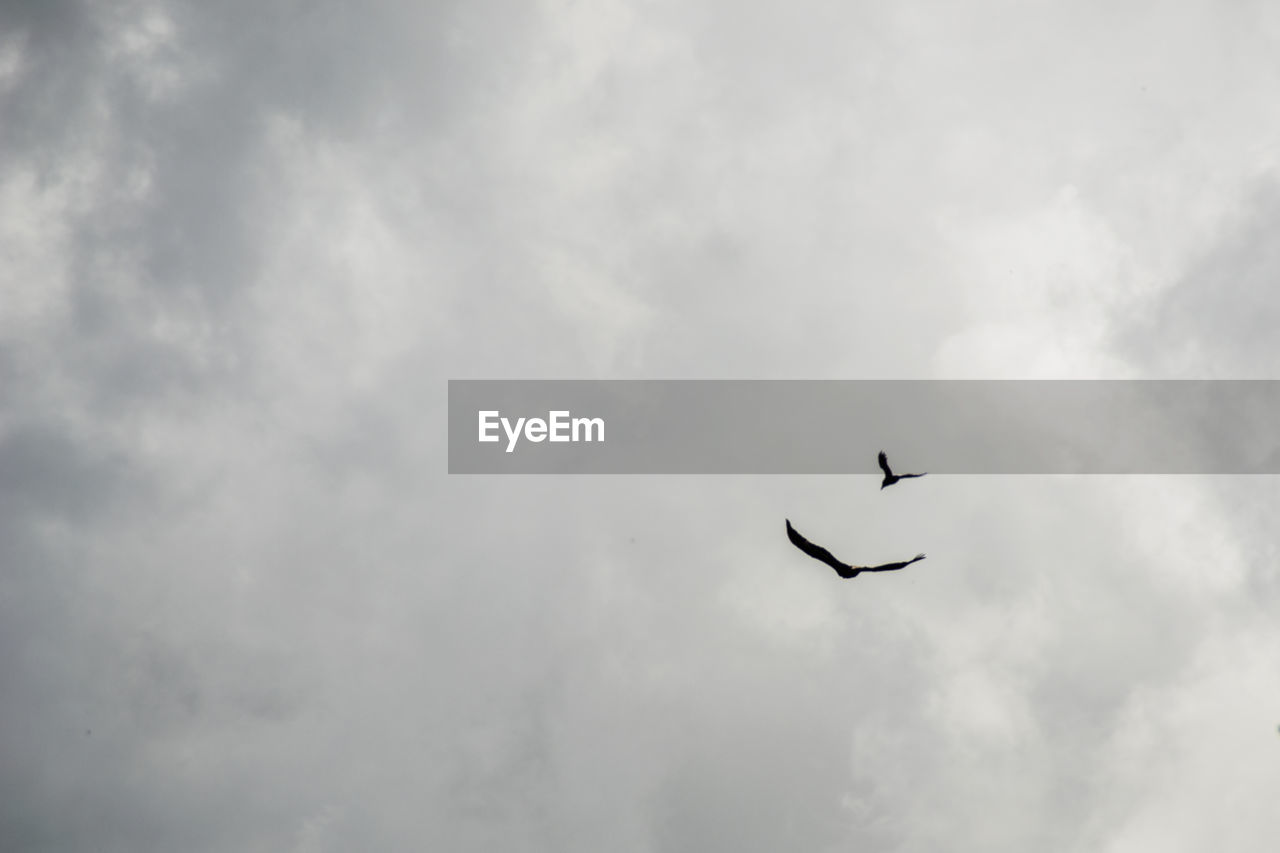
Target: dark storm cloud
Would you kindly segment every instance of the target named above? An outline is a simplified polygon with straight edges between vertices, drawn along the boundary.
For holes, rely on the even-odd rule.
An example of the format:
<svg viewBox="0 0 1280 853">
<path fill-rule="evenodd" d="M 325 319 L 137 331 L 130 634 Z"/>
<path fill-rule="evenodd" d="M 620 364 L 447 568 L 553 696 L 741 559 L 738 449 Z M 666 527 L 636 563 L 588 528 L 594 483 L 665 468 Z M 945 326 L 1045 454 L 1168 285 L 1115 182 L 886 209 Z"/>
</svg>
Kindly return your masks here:
<svg viewBox="0 0 1280 853">
<path fill-rule="evenodd" d="M 65 430 L 48 424 L 28 424 L 0 432 L 0 523 L 51 517 L 75 524 L 87 524 L 114 499 L 137 500 L 136 487 L 140 480 L 129 481 L 132 473 L 125 459 L 101 452 Z M 130 493 L 126 492 L 126 485 L 134 486 Z"/>
<path fill-rule="evenodd" d="M 39 185 L 88 182 L 89 191 L 67 207 L 61 224 L 69 229 L 64 262 L 68 281 L 69 323 L 57 354 L 74 381 L 81 380 L 98 395 L 145 399 L 153 391 L 196 379 L 195 364 L 182 347 L 166 346 L 150 331 L 157 317 L 218 308 L 251 283 L 256 257 L 247 212 L 253 201 L 244 160 L 254 148 L 254 115 L 228 93 L 226 81 L 183 82 L 183 99 L 149 99 L 132 73 L 143 58 L 113 54 L 111 43 L 118 29 L 135 23 L 126 7 L 66 3 L 59 15 L 15 16 L 13 32 L 25 48 L 18 83 L 5 97 L 7 135 L 5 155 L 12 167 L 31 170 Z M 198 65 L 204 45 L 188 44 L 183 59 Z M 163 50 L 145 61 L 178 62 Z"/>
<path fill-rule="evenodd" d="M 205 490 L 228 470 L 200 466 L 209 449 L 189 430 L 175 443 L 179 458 L 142 461 L 150 437 L 190 428 L 221 406 L 237 404 L 262 342 L 244 302 L 261 282 L 263 213 L 289 192 L 266 155 L 271 117 L 299 120 L 312 138 L 361 138 L 385 116 L 431 130 L 447 125 L 452 107 L 469 99 L 467 59 L 446 47 L 455 30 L 444 7 L 418 12 L 384 3 L 351 16 L 331 6 L 8 3 L 0 6 L 0 33 L 21 52 L 17 71 L 0 104 L 0 145 L 7 175 L 31 173 L 36 194 L 70 186 L 53 218 L 67 237 L 41 270 L 48 280 L 19 283 L 57 296 L 37 323 L 6 325 L 0 441 L 0 611 L 0 684 L 9 704 L 0 733 L 0 838 L 22 850 L 287 849 L 305 842 L 299 827 L 340 839 L 355 826 L 368 841 L 384 831 L 358 807 L 328 809 L 335 787 L 320 783 L 297 797 L 287 791 L 310 751 L 276 735 L 296 717 L 311 682 L 297 679 L 289 630 L 262 639 L 209 613 L 236 614 L 227 578 L 254 558 L 253 532 L 238 540 L 234 503 L 204 544 L 188 537 L 205 511 L 174 485 L 183 480 Z M 163 504 L 152 503 L 142 472 L 157 463 L 164 473 Z M 289 561 L 313 555 L 284 541 L 275 551 Z M 141 48 L 127 44 L 140 27 Z M 280 627 L 280 615 L 260 617 Z"/>
<path fill-rule="evenodd" d="M 242 302 L 260 278 L 267 234 L 274 234 L 294 189 L 273 162 L 271 130 L 276 119 L 296 121 L 309 140 L 367 141 L 387 132 L 410 135 L 429 145 L 505 74 L 504 64 L 476 61 L 476 28 L 483 25 L 484 49 L 500 52 L 518 34 L 520 15 L 496 6 L 369 4 L 353 17 L 334 5 L 288 3 L 186 4 L 96 4 L 92 3 L 5 4 L 3 30 L 22 56 L 15 82 L 3 96 L 0 144 L 11 168 L 29 168 L 40 185 L 76 180 L 89 189 L 66 208 L 69 320 L 64 351 L 69 368 L 98 396 L 143 399 L 153 390 L 197 390 L 210 380 L 230 381 L 253 336 L 242 327 Z M 161 340 L 153 328 L 166 322 L 213 329 L 214 358 L 198 358 L 183 341 Z"/>
<path fill-rule="evenodd" d="M 94 54 L 95 32 L 85 4 L 79 0 L 14 0 L 0 5 L 0 31 L 9 43 L 21 46 L 25 63 L 20 86 L 0 97 L 0 113 L 5 119 L 0 125 L 0 136 L 6 157 L 36 153 L 67 132 L 67 115 L 76 115 L 86 108 L 91 92 L 86 76 Z"/>
</svg>

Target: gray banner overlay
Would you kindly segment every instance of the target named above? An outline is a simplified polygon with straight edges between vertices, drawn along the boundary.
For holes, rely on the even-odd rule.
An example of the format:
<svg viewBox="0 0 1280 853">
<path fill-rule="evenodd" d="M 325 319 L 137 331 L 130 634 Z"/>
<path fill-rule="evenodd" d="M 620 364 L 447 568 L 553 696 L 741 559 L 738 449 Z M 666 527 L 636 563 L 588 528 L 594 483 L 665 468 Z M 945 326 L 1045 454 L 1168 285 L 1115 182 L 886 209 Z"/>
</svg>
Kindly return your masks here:
<svg viewBox="0 0 1280 853">
<path fill-rule="evenodd" d="M 879 474 L 875 455 L 884 448 L 896 471 L 940 474 L 1280 474 L 1280 380 L 1075 381 L 925 380 L 837 381 L 811 380 L 452 380 L 448 382 L 449 473 L 454 474 Z"/>
</svg>

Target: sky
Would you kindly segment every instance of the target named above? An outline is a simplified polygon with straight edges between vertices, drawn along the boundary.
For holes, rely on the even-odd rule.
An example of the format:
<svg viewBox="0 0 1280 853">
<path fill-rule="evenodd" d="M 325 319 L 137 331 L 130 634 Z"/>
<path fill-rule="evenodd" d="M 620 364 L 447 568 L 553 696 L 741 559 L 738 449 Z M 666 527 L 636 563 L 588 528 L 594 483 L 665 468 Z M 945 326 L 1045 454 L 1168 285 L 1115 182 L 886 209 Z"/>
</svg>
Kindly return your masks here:
<svg viewBox="0 0 1280 853">
<path fill-rule="evenodd" d="M 446 465 L 447 379 L 689 379 L 1279 379 L 1280 9 L 1262 2 L 645 2 L 318 2 L 0 1 L 0 696 L 0 849 L 30 851 L 903 851 L 1258 851 L 1280 835 L 1280 573 L 1274 476 L 948 476 L 911 481 L 882 492 L 869 476 L 450 477 Z M 930 555 L 904 572 L 841 581 L 786 542 L 783 519 L 855 563 Z"/>
</svg>

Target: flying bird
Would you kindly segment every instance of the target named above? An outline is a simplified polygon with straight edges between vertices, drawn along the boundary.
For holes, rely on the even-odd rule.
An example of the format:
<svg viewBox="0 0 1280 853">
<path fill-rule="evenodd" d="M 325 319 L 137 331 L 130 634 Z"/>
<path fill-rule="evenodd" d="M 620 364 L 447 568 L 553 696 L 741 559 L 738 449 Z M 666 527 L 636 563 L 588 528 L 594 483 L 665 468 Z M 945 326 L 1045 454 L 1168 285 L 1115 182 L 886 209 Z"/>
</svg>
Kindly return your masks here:
<svg viewBox="0 0 1280 853">
<path fill-rule="evenodd" d="M 884 451 L 880 451 L 878 457 L 879 467 L 884 471 L 884 477 L 881 485 L 881 489 L 894 484 L 903 479 L 914 478 L 925 476 L 928 472 L 920 473 L 912 473 L 897 475 L 893 473 L 888 463 L 887 456 Z"/>
<path fill-rule="evenodd" d="M 795 530 L 788 519 L 786 525 L 788 536 L 791 542 L 799 549 L 809 556 L 822 562 L 834 569 L 841 578 L 848 579 L 854 578 L 862 571 L 877 572 L 899 570 L 917 561 L 925 559 L 925 553 L 919 554 L 911 560 L 874 566 L 855 567 L 840 561 L 826 549 L 809 541 Z"/>
</svg>

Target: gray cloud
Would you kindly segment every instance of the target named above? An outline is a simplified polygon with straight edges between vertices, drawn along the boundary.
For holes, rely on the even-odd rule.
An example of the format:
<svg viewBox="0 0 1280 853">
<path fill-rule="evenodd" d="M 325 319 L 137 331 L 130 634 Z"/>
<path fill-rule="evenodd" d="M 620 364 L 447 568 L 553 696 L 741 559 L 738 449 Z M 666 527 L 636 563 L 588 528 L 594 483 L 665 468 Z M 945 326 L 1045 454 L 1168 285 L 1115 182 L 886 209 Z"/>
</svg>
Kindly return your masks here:
<svg viewBox="0 0 1280 853">
<path fill-rule="evenodd" d="M 1280 313 L 1273 286 L 1280 274 L 1280 255 L 1270 238 L 1280 212 L 1280 192 L 1272 179 L 1252 185 L 1217 233 L 1210 235 L 1211 244 L 1171 286 L 1152 295 L 1129 323 L 1120 324 L 1120 342 L 1154 370 L 1183 375 L 1194 374 L 1216 378 L 1275 375 L 1275 353 L 1268 340 L 1268 330 L 1274 328 Z"/>
<path fill-rule="evenodd" d="M 445 379 L 474 377 L 852 378 L 1266 375 L 1268 180 L 1275 29 L 1269 13 L 1216 7 L 998 10 L 979 3 L 951 10 L 636 4 L 244 4 L 0 3 L 0 556 L 0 837 L 21 850 L 688 849 L 1193 849 L 1210 837 L 1235 850 L 1274 836 L 1275 742 L 1273 484 L 1266 478 L 941 478 L 879 494 L 871 477 L 466 478 L 446 476 Z M 840 584 L 784 541 L 783 516 L 850 558 L 930 554 L 902 575 Z"/>
</svg>

